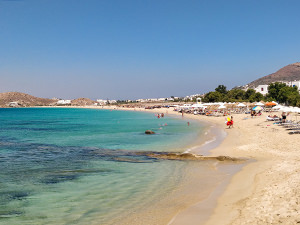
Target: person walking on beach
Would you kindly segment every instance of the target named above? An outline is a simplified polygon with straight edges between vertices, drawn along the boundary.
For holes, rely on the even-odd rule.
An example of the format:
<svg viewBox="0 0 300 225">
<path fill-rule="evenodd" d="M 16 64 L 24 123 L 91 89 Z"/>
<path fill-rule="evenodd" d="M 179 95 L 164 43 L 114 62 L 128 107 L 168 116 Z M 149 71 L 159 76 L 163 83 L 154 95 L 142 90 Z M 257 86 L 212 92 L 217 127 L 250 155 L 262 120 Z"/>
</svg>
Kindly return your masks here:
<svg viewBox="0 0 300 225">
<path fill-rule="evenodd" d="M 232 115 L 229 121 L 228 119 L 227 125 L 230 130 L 231 126 L 233 129 L 233 117 Z"/>
</svg>

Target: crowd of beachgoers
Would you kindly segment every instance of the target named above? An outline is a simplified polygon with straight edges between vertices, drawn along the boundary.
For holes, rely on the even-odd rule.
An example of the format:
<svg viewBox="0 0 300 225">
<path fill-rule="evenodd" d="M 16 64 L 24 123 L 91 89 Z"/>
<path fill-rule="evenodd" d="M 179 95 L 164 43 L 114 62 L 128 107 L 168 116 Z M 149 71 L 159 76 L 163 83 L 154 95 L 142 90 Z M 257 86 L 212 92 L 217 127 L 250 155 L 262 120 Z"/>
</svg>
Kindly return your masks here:
<svg viewBox="0 0 300 225">
<path fill-rule="evenodd" d="M 233 114 L 247 114 L 251 115 L 251 118 L 264 115 L 266 116 L 266 120 L 271 121 L 275 121 L 279 124 L 286 126 L 290 129 L 294 128 L 296 130 L 289 133 L 291 134 L 298 133 L 297 129 L 300 129 L 300 125 L 297 119 L 297 115 L 300 114 L 300 108 L 296 107 L 291 107 L 280 105 L 275 102 L 270 102 L 262 103 L 264 102 L 244 103 L 226 103 L 221 102 L 217 103 L 207 103 L 185 104 L 184 103 L 175 105 L 163 104 L 139 104 L 123 105 L 118 107 L 125 108 L 142 108 L 146 110 L 152 110 L 166 108 L 172 108 L 176 112 L 183 114 L 181 115 L 187 114 L 202 115 L 216 117 L 226 117 L 226 123 L 229 128 L 231 128 L 233 124 Z"/>
</svg>

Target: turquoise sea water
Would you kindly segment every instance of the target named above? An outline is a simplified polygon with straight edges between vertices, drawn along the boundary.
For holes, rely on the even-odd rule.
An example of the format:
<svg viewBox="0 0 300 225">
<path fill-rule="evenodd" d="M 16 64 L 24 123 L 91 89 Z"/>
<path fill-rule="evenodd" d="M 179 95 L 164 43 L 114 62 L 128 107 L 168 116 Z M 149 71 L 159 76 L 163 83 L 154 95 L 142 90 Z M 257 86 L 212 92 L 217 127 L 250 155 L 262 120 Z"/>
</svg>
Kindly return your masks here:
<svg viewBox="0 0 300 225">
<path fill-rule="evenodd" d="M 19 109 L 0 109 L 0 224 L 111 224 L 114 218 L 126 215 L 147 206 L 155 199 L 161 199 L 166 193 L 171 192 L 180 180 L 186 166 L 185 162 L 158 160 L 141 155 L 136 155 L 135 151 L 181 151 L 194 140 L 201 132 L 201 125 L 195 125 L 187 126 L 187 121 L 166 116 L 158 119 L 151 113 L 145 113 L 129 111 L 117 111 L 86 109 L 41 108 L 21 108 Z M 146 129 L 154 130 L 156 135 L 144 135 Z"/>
</svg>

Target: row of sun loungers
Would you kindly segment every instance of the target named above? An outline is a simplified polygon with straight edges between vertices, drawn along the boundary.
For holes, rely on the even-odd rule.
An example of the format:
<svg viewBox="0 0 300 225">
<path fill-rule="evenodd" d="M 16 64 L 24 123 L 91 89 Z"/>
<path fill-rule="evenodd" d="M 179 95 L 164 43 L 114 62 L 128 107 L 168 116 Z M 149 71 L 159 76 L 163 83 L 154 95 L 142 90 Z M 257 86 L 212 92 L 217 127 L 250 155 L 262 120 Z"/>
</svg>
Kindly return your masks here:
<svg viewBox="0 0 300 225">
<path fill-rule="evenodd" d="M 268 121 L 279 121 L 282 119 L 279 117 L 269 117 L 268 115 L 267 120 Z"/>
<path fill-rule="evenodd" d="M 281 127 L 282 125 L 287 130 L 289 131 L 288 134 L 300 134 L 300 122 L 290 121 L 288 121 L 284 123 L 281 123 Z"/>
</svg>

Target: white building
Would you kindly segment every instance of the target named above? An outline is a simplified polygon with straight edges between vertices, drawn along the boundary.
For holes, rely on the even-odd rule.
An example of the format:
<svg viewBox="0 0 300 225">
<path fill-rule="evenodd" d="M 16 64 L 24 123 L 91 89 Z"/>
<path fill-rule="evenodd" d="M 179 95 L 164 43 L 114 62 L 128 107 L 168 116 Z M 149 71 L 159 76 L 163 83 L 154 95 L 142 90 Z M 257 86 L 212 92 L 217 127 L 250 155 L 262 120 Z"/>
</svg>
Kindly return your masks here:
<svg viewBox="0 0 300 225">
<path fill-rule="evenodd" d="M 99 105 L 114 104 L 118 103 L 117 102 L 117 100 L 108 100 L 98 99 L 96 100 Z"/>
<path fill-rule="evenodd" d="M 270 85 L 260 85 L 254 89 L 255 91 L 260 93 L 264 95 L 268 94 L 268 86 Z"/>
<path fill-rule="evenodd" d="M 20 106 L 18 102 L 9 102 L 8 106 L 9 104 L 9 107 L 19 107 Z"/>
<path fill-rule="evenodd" d="M 99 99 L 95 100 L 100 104 L 98 105 L 106 105 L 107 104 L 107 100 Z"/>
<path fill-rule="evenodd" d="M 57 104 L 62 105 L 71 104 L 71 100 L 59 100 L 58 99 Z"/>
<path fill-rule="evenodd" d="M 174 101 L 174 98 L 167 98 L 167 101 Z"/>
<path fill-rule="evenodd" d="M 255 90 L 255 91 L 260 93 L 264 95 L 268 94 L 268 86 L 270 85 L 260 85 L 253 89 Z M 294 80 L 296 81 L 287 81 L 289 82 L 283 81 L 279 81 L 277 82 L 284 83 L 288 86 L 293 87 L 297 86 L 295 87 L 297 87 L 299 92 L 300 92 L 300 83 L 299 79 L 298 81 Z M 248 89 L 248 85 L 246 85 L 243 90 L 247 91 L 246 90 Z"/>
<path fill-rule="evenodd" d="M 300 91 L 300 81 L 292 81 L 288 82 L 284 82 L 289 86 L 292 87 L 296 87 L 295 86 L 299 89 L 297 90 Z"/>
<path fill-rule="evenodd" d="M 137 99 L 136 102 L 141 102 L 142 103 L 147 101 L 144 99 Z"/>
</svg>

